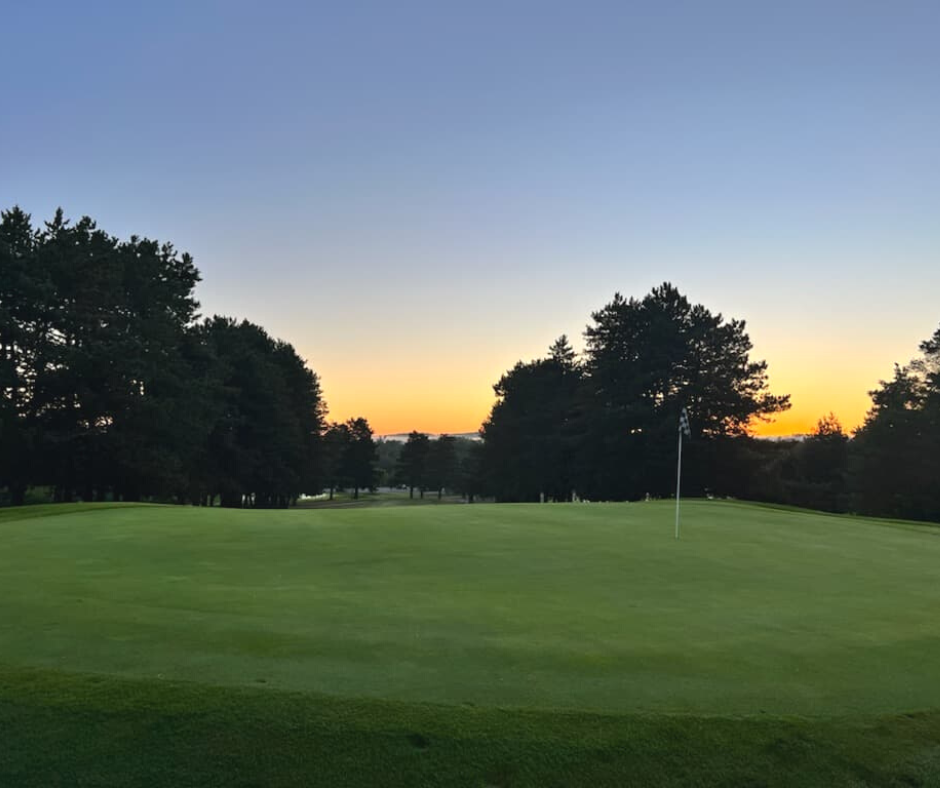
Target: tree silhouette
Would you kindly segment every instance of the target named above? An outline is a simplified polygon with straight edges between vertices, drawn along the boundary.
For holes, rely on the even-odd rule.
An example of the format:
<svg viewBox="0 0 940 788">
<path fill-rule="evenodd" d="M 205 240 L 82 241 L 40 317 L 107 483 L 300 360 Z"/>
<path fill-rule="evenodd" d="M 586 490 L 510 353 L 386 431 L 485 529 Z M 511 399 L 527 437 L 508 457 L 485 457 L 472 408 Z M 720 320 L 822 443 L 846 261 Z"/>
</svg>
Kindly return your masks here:
<svg viewBox="0 0 940 788">
<path fill-rule="evenodd" d="M 419 489 L 421 498 L 428 486 L 427 476 L 428 470 L 428 457 L 430 450 L 430 440 L 427 434 L 412 431 L 403 447 L 399 456 L 397 468 L 397 479 L 409 488 L 409 497 L 414 499 L 414 489 Z"/>
<path fill-rule="evenodd" d="M 856 506 L 862 512 L 885 516 L 940 521 L 940 417 L 940 327 L 932 336 L 920 344 L 921 355 L 904 367 L 896 366 L 891 380 L 881 382 L 878 388 L 871 392 L 872 406 L 853 443 L 853 489 Z"/>
<path fill-rule="evenodd" d="M 581 372 L 566 337 L 562 336 L 551 346 L 548 357 L 527 363 L 519 362 L 493 386 L 498 399 L 481 431 L 485 444 L 483 463 L 487 470 L 487 485 L 499 500 L 534 501 L 547 497 L 557 500 L 567 500 L 573 488 L 572 467 L 575 439 L 571 432 L 581 378 Z"/>
<path fill-rule="evenodd" d="M 593 323 L 587 327 L 582 400 L 582 438 L 577 483 L 591 498 L 636 499 L 646 494 L 669 495 L 674 483 L 675 435 L 680 409 L 686 406 L 692 417 L 692 430 L 698 440 L 745 434 L 754 418 L 765 418 L 789 407 L 789 398 L 768 393 L 767 362 L 750 360 L 751 344 L 744 321 L 728 320 L 692 303 L 669 283 L 664 283 L 639 300 L 615 294 L 613 301 L 592 315 Z M 690 455 L 696 451 L 694 442 L 689 445 Z"/>
<path fill-rule="evenodd" d="M 289 344 L 272 339 L 257 325 L 218 317 L 198 324 L 194 288 L 200 277 L 190 255 L 178 253 L 172 245 L 134 236 L 125 242 L 108 235 L 86 216 L 73 225 L 60 210 L 41 229 L 33 229 L 29 215 L 17 208 L 0 213 L 0 424 L 0 487 L 6 486 L 12 502 L 22 502 L 28 485 L 52 486 L 56 500 L 137 499 L 206 503 L 220 496 L 225 505 L 285 506 L 301 492 L 320 489 L 320 445 L 324 412 L 318 380 Z"/>
<path fill-rule="evenodd" d="M 767 363 L 750 359 L 751 344 L 743 321 L 729 320 L 689 301 L 667 282 L 639 300 L 618 295 L 595 314 L 585 332 L 585 359 L 580 365 L 565 336 L 552 345 L 548 358 L 515 365 L 494 387 L 498 400 L 481 431 L 485 441 L 487 484 L 501 500 L 567 499 L 573 489 L 593 499 L 641 498 L 644 494 L 668 495 L 674 483 L 675 436 L 680 408 L 688 407 L 698 442 L 745 435 L 753 418 L 765 418 L 790 406 L 788 398 L 767 392 Z M 691 489 L 706 487 L 709 470 L 693 456 L 704 449 L 690 447 L 690 464 L 696 472 L 689 481 Z"/>
<path fill-rule="evenodd" d="M 350 418 L 346 423 L 349 438 L 345 448 L 342 465 L 343 471 L 343 476 L 354 491 L 354 499 L 358 499 L 360 489 L 372 490 L 375 485 L 377 455 L 372 430 L 367 420 L 362 417 Z"/>
<path fill-rule="evenodd" d="M 333 501 L 335 490 L 344 488 L 347 482 L 344 476 L 345 468 L 345 457 L 350 439 L 350 434 L 348 425 L 344 423 L 331 423 L 324 433 L 322 462 L 324 481 L 329 494 L 329 500 Z"/>
<path fill-rule="evenodd" d="M 438 499 L 441 499 L 445 488 L 452 488 L 456 482 L 458 469 L 458 462 L 455 437 L 442 435 L 431 443 L 427 457 L 427 465 L 426 476 L 428 488 L 437 491 Z"/>
</svg>

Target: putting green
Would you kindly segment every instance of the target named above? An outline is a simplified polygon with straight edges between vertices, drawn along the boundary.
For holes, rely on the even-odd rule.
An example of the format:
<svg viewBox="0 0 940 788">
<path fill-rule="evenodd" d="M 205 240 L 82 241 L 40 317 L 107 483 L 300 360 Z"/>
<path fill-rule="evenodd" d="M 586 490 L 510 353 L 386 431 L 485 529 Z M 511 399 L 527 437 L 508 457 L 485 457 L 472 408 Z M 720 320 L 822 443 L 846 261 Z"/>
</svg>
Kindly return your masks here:
<svg viewBox="0 0 940 788">
<path fill-rule="evenodd" d="M 683 539 L 672 539 L 673 507 L 667 502 L 633 504 L 428 506 L 346 510 L 240 511 L 162 507 L 7 510 L 0 515 L 0 666 L 293 690 L 400 701 L 634 712 L 833 715 L 900 712 L 940 706 L 940 528 L 784 511 L 740 504 L 698 501 L 683 506 Z"/>
</svg>

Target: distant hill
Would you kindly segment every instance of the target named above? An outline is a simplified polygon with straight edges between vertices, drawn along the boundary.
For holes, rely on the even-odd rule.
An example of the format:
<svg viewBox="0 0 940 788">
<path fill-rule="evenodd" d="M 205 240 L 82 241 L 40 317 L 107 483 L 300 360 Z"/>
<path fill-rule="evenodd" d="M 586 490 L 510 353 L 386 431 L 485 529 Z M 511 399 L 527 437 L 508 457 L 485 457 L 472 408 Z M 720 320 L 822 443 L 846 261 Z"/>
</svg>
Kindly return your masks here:
<svg viewBox="0 0 940 788">
<path fill-rule="evenodd" d="M 409 433 L 396 433 L 392 434 L 382 435 L 377 437 L 382 440 L 403 442 L 407 441 Z M 480 435 L 476 432 L 469 432 L 465 433 L 443 433 L 455 438 L 459 438 L 476 441 L 480 440 Z M 432 439 L 438 437 L 441 434 L 427 433 Z"/>
</svg>

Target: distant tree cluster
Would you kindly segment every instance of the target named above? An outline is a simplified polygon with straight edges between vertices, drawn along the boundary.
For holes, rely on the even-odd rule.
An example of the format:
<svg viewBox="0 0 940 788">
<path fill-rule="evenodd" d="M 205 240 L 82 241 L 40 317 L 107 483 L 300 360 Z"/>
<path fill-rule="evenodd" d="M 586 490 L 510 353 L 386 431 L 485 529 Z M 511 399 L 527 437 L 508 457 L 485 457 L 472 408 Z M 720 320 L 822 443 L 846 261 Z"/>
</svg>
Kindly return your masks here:
<svg viewBox="0 0 940 788">
<path fill-rule="evenodd" d="M 585 332 L 586 350 L 580 362 L 564 335 L 552 346 L 546 358 L 516 365 L 494 386 L 498 400 L 483 428 L 488 488 L 501 500 L 569 500 L 573 494 L 596 500 L 625 500 L 670 494 L 675 482 L 675 439 L 680 410 L 685 407 L 695 414 L 694 427 L 698 439 L 713 440 L 744 434 L 751 419 L 765 417 L 789 407 L 788 397 L 768 394 L 766 364 L 749 360 L 751 346 L 743 321 L 727 320 L 693 304 L 667 282 L 640 300 L 619 295 L 595 314 Z"/>
<path fill-rule="evenodd" d="M 743 321 L 729 320 L 689 301 L 667 282 L 639 300 L 620 296 L 592 315 L 581 360 L 563 335 L 543 359 L 517 364 L 494 385 L 498 399 L 481 431 L 484 441 L 479 483 L 486 493 L 504 501 L 570 500 L 573 495 L 594 500 L 633 500 L 674 495 L 677 422 L 682 406 L 692 414 L 693 440 L 687 444 L 683 483 L 690 495 L 712 494 L 802 506 L 822 510 L 940 521 L 940 329 L 920 346 L 921 355 L 872 392 L 873 406 L 863 426 L 851 439 L 833 414 L 823 417 L 805 440 L 770 441 L 753 438 L 747 430 L 754 419 L 765 419 L 789 407 L 789 397 L 769 394 L 766 362 L 750 360 L 751 344 Z"/>
<path fill-rule="evenodd" d="M 13 504 L 23 501 L 27 487 L 52 487 L 56 500 L 146 499 L 230 506 L 285 507 L 301 493 L 323 489 L 324 406 L 318 379 L 288 343 L 273 339 L 259 325 L 223 317 L 199 320 L 193 290 L 200 277 L 191 257 L 168 245 L 135 236 L 124 242 L 103 232 L 87 217 L 72 225 L 59 210 L 53 220 L 37 228 L 20 208 L 0 213 L 0 484 Z"/>
<path fill-rule="evenodd" d="M 833 414 L 821 418 L 812 433 L 803 440 L 770 441 L 744 437 L 721 447 L 705 447 L 701 461 L 722 477 L 717 488 L 728 495 L 755 500 L 780 503 L 828 511 L 940 522 L 940 327 L 931 338 L 920 344 L 921 355 L 905 366 L 895 368 L 893 377 L 871 392 L 872 406 L 862 426 L 850 437 Z"/>
<path fill-rule="evenodd" d="M 352 489 L 354 499 L 358 499 L 360 490 L 372 490 L 376 484 L 378 454 L 371 427 L 366 419 L 360 417 L 350 419 L 344 423 L 333 423 L 328 426 L 324 438 L 324 481 L 329 493 L 329 499 L 333 500 L 336 489 Z"/>
<path fill-rule="evenodd" d="M 833 414 L 821 418 L 811 434 L 802 439 L 769 440 L 744 435 L 725 440 L 707 442 L 691 447 L 691 476 L 698 491 L 758 501 L 784 504 L 833 512 L 856 511 L 850 489 L 849 464 L 850 439 Z"/>
<path fill-rule="evenodd" d="M 480 474 L 478 468 L 479 456 L 482 446 L 477 442 L 442 434 L 433 441 L 428 434 L 412 431 L 398 454 L 394 480 L 397 484 L 407 487 L 411 498 L 417 490 L 420 498 L 424 498 L 425 492 L 432 491 L 441 499 L 445 490 L 465 496 L 470 503 L 480 491 L 477 480 Z"/>
</svg>

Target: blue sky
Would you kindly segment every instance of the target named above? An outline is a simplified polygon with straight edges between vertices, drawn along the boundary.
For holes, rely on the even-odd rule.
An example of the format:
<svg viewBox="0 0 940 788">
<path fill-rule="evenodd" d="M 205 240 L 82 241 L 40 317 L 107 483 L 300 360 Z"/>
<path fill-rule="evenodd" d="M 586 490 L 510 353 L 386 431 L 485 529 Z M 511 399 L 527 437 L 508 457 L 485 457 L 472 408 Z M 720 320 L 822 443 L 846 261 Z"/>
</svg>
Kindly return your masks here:
<svg viewBox="0 0 940 788">
<path fill-rule="evenodd" d="M 940 323 L 940 3 L 892 2 L 431 3 L 12 3 L 3 13 L 0 207 L 18 203 L 43 220 L 60 204 L 70 216 L 91 215 L 112 234 L 159 237 L 193 253 L 205 279 L 198 293 L 206 311 L 249 317 L 295 345 L 321 375 L 333 417 L 366 414 L 383 433 L 411 428 L 462 431 L 477 428 L 493 398 L 490 386 L 514 360 L 535 356 L 563 331 L 577 339 L 591 313 L 618 291 L 639 296 L 665 279 L 715 311 L 747 319 L 758 356 L 768 359 L 774 390 L 792 393 L 795 406 L 776 431 L 800 430 L 831 409 L 852 427 L 867 408 L 866 393 Z"/>
</svg>

